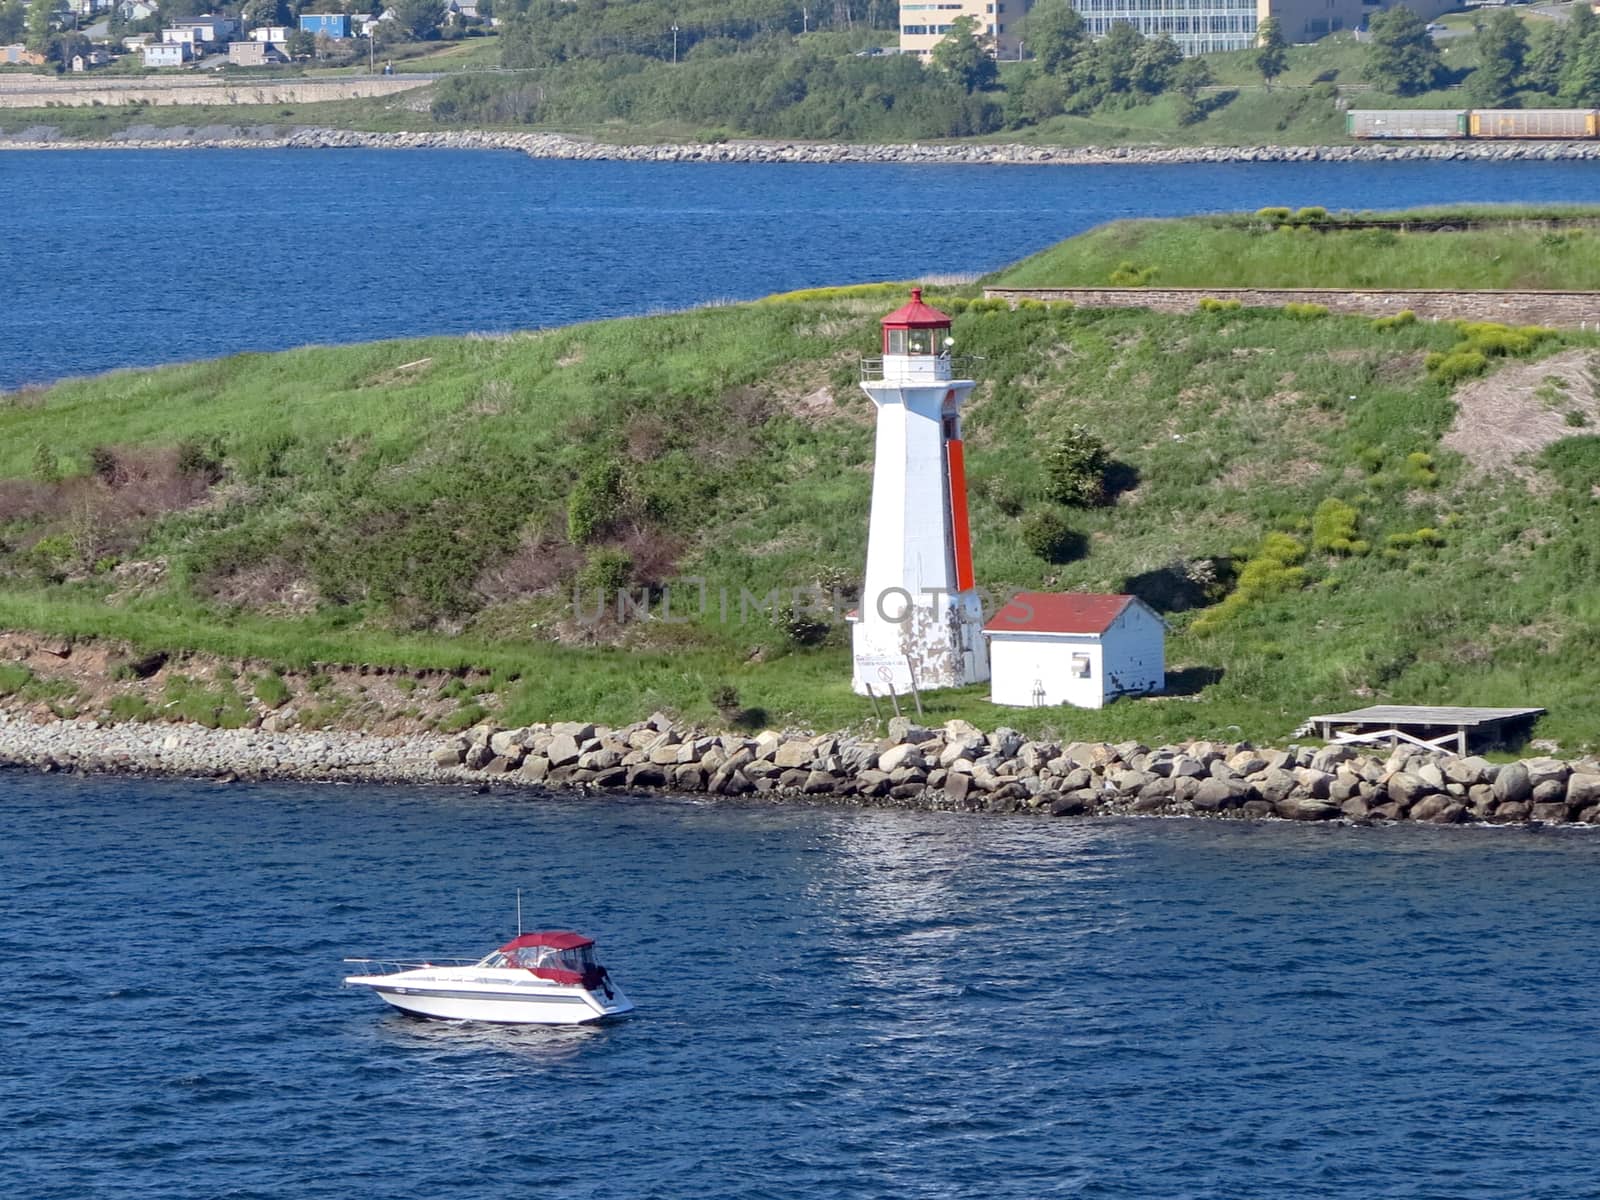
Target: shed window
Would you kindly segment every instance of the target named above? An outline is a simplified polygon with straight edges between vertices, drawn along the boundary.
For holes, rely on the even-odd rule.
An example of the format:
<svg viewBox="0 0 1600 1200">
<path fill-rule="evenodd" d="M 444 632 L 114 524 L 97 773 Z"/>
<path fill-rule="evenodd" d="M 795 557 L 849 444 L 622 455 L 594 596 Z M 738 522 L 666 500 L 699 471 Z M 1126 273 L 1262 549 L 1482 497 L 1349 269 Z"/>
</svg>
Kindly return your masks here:
<svg viewBox="0 0 1600 1200">
<path fill-rule="evenodd" d="M 1090 678 L 1090 656 L 1086 654 L 1072 654 L 1071 659 L 1071 672 L 1073 676 L 1081 678 Z"/>
</svg>

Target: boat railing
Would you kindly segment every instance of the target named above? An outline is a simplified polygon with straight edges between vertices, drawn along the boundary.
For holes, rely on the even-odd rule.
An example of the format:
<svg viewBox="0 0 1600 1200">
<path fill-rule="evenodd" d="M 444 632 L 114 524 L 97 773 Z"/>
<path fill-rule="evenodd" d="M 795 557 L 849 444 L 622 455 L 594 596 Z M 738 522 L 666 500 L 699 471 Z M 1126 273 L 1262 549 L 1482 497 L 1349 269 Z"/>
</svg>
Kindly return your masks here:
<svg viewBox="0 0 1600 1200">
<path fill-rule="evenodd" d="M 412 970 L 443 967 L 452 968 L 478 965 L 482 958 L 441 958 L 424 961 L 417 960 L 409 961 L 362 958 L 343 958 L 343 963 L 361 965 L 371 968 L 367 974 L 391 974 Z"/>
</svg>

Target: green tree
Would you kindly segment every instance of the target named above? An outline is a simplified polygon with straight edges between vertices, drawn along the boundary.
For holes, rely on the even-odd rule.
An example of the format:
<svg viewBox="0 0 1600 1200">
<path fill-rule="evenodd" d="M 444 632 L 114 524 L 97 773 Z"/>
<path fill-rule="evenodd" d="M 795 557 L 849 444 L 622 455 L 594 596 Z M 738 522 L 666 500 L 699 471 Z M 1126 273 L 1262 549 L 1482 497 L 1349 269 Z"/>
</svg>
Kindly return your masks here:
<svg viewBox="0 0 1600 1200">
<path fill-rule="evenodd" d="M 0 8 L 0 44 L 9 44 L 17 42 L 23 37 L 27 23 L 27 7 L 23 0 L 7 0 Z"/>
<path fill-rule="evenodd" d="M 395 17 L 395 23 L 415 40 L 427 40 L 436 36 L 445 17 L 444 0 L 396 0 L 392 6 Z"/>
<path fill-rule="evenodd" d="M 1073 424 L 1053 438 L 1046 446 L 1044 461 L 1047 490 L 1051 499 L 1063 504 L 1085 507 L 1092 507 L 1105 502 L 1105 476 L 1111 464 L 1110 452 L 1102 440 L 1081 424 Z"/>
<path fill-rule="evenodd" d="M 1588 5 L 1574 4 L 1561 34 L 1562 43 L 1559 80 L 1556 94 L 1567 103 L 1580 103 L 1587 97 L 1596 94 L 1596 55 L 1592 49 L 1600 26 L 1600 20 Z"/>
<path fill-rule="evenodd" d="M 1084 19 L 1063 0 L 1040 0 L 1025 18 L 1025 42 L 1043 71 L 1052 75 L 1060 74 L 1084 49 L 1089 42 Z"/>
<path fill-rule="evenodd" d="M 1281 76 L 1287 66 L 1287 45 L 1278 19 L 1270 17 L 1259 25 L 1257 33 L 1258 44 L 1255 53 L 1255 65 L 1269 91 L 1276 78 Z"/>
<path fill-rule="evenodd" d="M 1539 25 L 1526 60 L 1525 83 L 1530 89 L 1554 96 L 1559 91 L 1566 53 L 1565 31 L 1562 24 L 1552 21 Z"/>
<path fill-rule="evenodd" d="M 1501 8 L 1478 27 L 1477 43 L 1480 64 L 1468 79 L 1468 91 L 1474 103 L 1484 107 L 1504 107 L 1514 102 L 1517 91 L 1522 81 L 1529 50 L 1529 40 L 1524 23 L 1513 8 Z"/>
<path fill-rule="evenodd" d="M 254 26 L 287 26 L 290 20 L 290 11 L 286 0 L 247 0 L 242 9 L 242 15 Z"/>
<path fill-rule="evenodd" d="M 1595 104 L 1600 97 L 1600 31 L 1589 35 L 1578 47 L 1575 54 L 1570 54 L 1562 73 L 1560 97 L 1563 101 L 1577 105 Z"/>
<path fill-rule="evenodd" d="M 1400 5 L 1371 17 L 1369 54 L 1362 70 L 1363 78 L 1385 91 L 1400 95 L 1413 95 L 1430 90 L 1439 84 L 1444 70 L 1439 51 L 1423 21 L 1409 9 Z"/>
<path fill-rule="evenodd" d="M 54 6 L 54 0 L 30 0 L 26 23 L 26 43 L 31 50 L 42 53 L 48 49 L 51 35 L 51 22 Z"/>
<path fill-rule="evenodd" d="M 1093 58 L 1094 72 L 1106 95 L 1120 95 L 1133 91 L 1139 53 L 1146 39 L 1130 24 L 1120 21 L 1113 24 L 1107 35 L 1095 44 Z"/>
<path fill-rule="evenodd" d="M 998 66 L 977 32 L 978 24 L 974 17 L 964 16 L 953 22 L 949 33 L 933 48 L 932 59 L 935 66 L 969 93 L 991 89 L 998 80 Z"/>
<path fill-rule="evenodd" d="M 1177 93 L 1176 113 L 1179 124 L 1187 126 L 1205 118 L 1207 109 L 1199 101 L 1199 90 L 1212 84 L 1213 75 L 1206 61 L 1200 58 L 1187 58 L 1173 70 L 1170 87 Z"/>
<path fill-rule="evenodd" d="M 1164 93 L 1170 85 L 1173 73 L 1183 61 L 1183 53 L 1170 36 L 1163 34 L 1157 37 L 1145 39 L 1136 52 L 1134 62 L 1133 87 L 1136 92 L 1145 97 L 1153 97 Z"/>
</svg>

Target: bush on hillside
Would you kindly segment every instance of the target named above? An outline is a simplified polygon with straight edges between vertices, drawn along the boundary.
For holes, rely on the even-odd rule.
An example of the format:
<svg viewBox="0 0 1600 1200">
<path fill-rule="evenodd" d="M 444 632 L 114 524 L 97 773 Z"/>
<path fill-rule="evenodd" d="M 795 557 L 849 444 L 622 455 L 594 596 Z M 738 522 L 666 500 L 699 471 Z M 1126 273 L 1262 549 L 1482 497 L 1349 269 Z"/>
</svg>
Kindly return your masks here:
<svg viewBox="0 0 1600 1200">
<path fill-rule="evenodd" d="M 1298 302 L 1291 302 L 1284 305 L 1285 313 L 1298 319 L 1314 319 L 1329 315 L 1327 307 L 1319 304 Z"/>
<path fill-rule="evenodd" d="M 1112 286 L 1123 287 L 1144 287 L 1154 278 L 1157 270 L 1155 266 L 1139 267 L 1130 261 L 1124 260 L 1109 274 L 1108 281 Z"/>
<path fill-rule="evenodd" d="M 1045 456 L 1045 467 L 1049 496 L 1060 503 L 1080 507 L 1095 507 L 1106 501 L 1106 475 L 1111 461 L 1109 451 L 1103 441 L 1081 424 L 1074 424 L 1051 440 Z"/>
<path fill-rule="evenodd" d="M 582 475 L 568 497 L 568 538 L 574 545 L 581 545 L 604 531 L 620 514 L 622 498 L 622 472 L 619 464 L 610 459 L 591 465 Z"/>
<path fill-rule="evenodd" d="M 1301 566 L 1306 554 L 1305 545 L 1287 533 L 1274 532 L 1266 535 L 1258 547 L 1248 555 L 1239 573 L 1234 591 L 1195 621 L 1193 628 L 1197 633 L 1209 632 L 1237 616 L 1252 606 L 1271 597 L 1303 588 L 1308 580 L 1307 571 Z"/>
<path fill-rule="evenodd" d="M 1356 537 L 1359 520 L 1358 510 L 1354 506 L 1330 496 L 1319 504 L 1312 519 L 1313 549 L 1341 556 L 1365 555 L 1371 548 L 1367 542 Z"/>
<path fill-rule="evenodd" d="M 1379 331 L 1386 331 L 1417 323 L 1415 311 L 1406 309 L 1392 315 L 1377 318 L 1372 321 L 1372 327 Z"/>
<path fill-rule="evenodd" d="M 1046 562 L 1058 565 L 1072 561 L 1083 554 L 1086 542 L 1082 534 L 1073 529 L 1064 511 L 1056 506 L 1038 508 L 1024 519 L 1021 529 L 1022 538 L 1029 551 Z"/>
</svg>

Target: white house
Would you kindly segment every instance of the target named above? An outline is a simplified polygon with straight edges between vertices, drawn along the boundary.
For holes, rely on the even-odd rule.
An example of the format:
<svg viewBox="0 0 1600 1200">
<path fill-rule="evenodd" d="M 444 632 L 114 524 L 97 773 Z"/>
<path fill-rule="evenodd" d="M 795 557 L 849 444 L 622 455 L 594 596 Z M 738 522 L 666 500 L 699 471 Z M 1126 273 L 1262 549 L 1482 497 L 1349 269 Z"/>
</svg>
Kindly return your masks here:
<svg viewBox="0 0 1600 1200">
<path fill-rule="evenodd" d="M 1097 709 L 1119 695 L 1159 691 L 1163 686 L 1165 621 L 1135 596 L 1080 593 L 1028 593 L 1019 593 L 988 622 L 984 631 L 989 643 L 992 703 L 1033 708 L 1065 704 Z"/>
<path fill-rule="evenodd" d="M 262 26 L 250 30 L 249 36 L 252 41 L 263 43 L 280 45 L 287 42 L 292 29 L 285 26 Z"/>
<path fill-rule="evenodd" d="M 122 0 L 115 8 L 118 16 L 127 21 L 136 21 L 143 20 L 155 15 L 158 11 L 157 6 L 144 0 Z"/>
<path fill-rule="evenodd" d="M 188 42 L 171 42 L 151 43 L 142 47 L 143 63 L 147 69 L 181 66 L 195 58 L 193 45 Z"/>
</svg>

